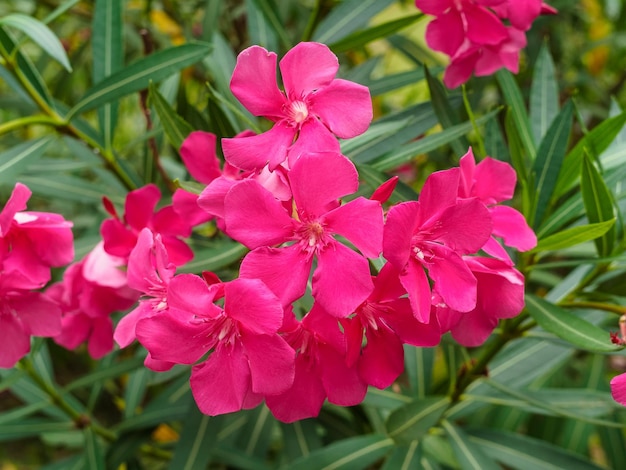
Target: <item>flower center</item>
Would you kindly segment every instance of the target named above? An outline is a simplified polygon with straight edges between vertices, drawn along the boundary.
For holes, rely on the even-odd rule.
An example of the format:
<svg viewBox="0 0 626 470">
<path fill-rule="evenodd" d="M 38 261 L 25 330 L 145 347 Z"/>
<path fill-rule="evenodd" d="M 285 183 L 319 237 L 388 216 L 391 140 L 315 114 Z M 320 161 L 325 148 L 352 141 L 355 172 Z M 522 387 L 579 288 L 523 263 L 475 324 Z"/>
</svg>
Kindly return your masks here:
<svg viewBox="0 0 626 470">
<path fill-rule="evenodd" d="M 290 120 L 297 124 L 301 124 L 303 122 L 307 119 L 309 114 L 307 106 L 305 102 L 298 100 L 291 102 L 289 107 L 288 114 Z"/>
</svg>

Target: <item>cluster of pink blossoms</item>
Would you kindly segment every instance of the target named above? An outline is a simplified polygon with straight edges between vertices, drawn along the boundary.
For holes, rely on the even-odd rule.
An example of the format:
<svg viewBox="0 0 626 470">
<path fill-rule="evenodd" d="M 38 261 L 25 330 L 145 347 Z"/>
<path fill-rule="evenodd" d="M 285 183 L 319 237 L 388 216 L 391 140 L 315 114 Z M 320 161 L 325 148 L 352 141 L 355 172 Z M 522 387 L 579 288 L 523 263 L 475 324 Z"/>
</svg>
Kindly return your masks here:
<svg viewBox="0 0 626 470">
<path fill-rule="evenodd" d="M 74 257 L 72 227 L 71 223 L 58 214 L 41 212 L 25 211 L 27 202 L 32 192 L 23 184 L 17 182 L 8 201 L 0 213 L 0 345 L 0 367 L 9 368 L 29 352 L 31 336 L 51 337 L 57 335 L 61 330 L 61 311 L 55 303 L 39 291 L 51 279 L 51 268 L 63 266 L 71 262 Z"/>
<path fill-rule="evenodd" d="M 360 186 L 355 165 L 340 153 L 337 137 L 351 138 L 365 131 L 372 118 L 371 97 L 364 86 L 335 78 L 338 67 L 337 57 L 323 44 L 301 42 L 279 61 L 284 91 L 276 83 L 277 56 L 256 45 L 240 53 L 231 83 L 233 92 L 250 112 L 274 121 L 271 130 L 258 135 L 249 132 L 221 142 L 226 161 L 222 170 L 215 152 L 216 136 L 203 132 L 192 132 L 180 150 L 191 176 L 207 185 L 201 196 L 183 195 L 187 205 L 195 203 L 229 236 L 251 250 L 242 261 L 238 279 L 223 283 L 214 273 L 176 274 L 176 262 L 165 236 L 144 223 L 127 260 L 127 285 L 143 294 L 137 307 L 119 322 L 114 337 L 122 348 L 136 339 L 148 349 L 147 367 L 163 372 L 176 364 L 191 364 L 191 389 L 200 410 L 215 415 L 254 407 L 264 401 L 277 419 L 288 422 L 318 415 L 324 400 L 347 407 L 362 402 L 369 385 L 385 389 L 397 379 L 404 369 L 403 344 L 434 347 L 448 330 L 459 343 L 474 347 L 484 342 L 500 319 L 514 316 L 523 309 L 524 280 L 500 242 L 524 251 L 535 246 L 537 239 L 519 212 L 498 204 L 512 197 L 516 181 L 515 171 L 507 164 L 487 157 L 477 165 L 471 150 L 461 160 L 461 167 L 430 175 L 418 200 L 392 206 L 385 215 L 383 206 L 393 190 L 395 178 L 384 184 L 369 198 L 354 195 Z M 313 306 L 306 313 L 299 302 L 310 290 Z M 385 261 L 375 276 L 370 265 L 382 255 Z"/>
<path fill-rule="evenodd" d="M 503 67 L 516 74 L 519 66 L 519 53 L 526 45 L 525 33 L 540 14 L 556 14 L 556 10 L 540 0 L 415 0 L 416 7 L 426 14 L 436 16 L 427 26 L 426 40 L 430 48 L 448 55 L 451 61 L 444 75 L 444 83 L 450 88 L 455 88 L 468 80 L 473 72 L 477 76 L 488 76 Z M 502 23 L 505 19 L 509 24 Z"/>
</svg>

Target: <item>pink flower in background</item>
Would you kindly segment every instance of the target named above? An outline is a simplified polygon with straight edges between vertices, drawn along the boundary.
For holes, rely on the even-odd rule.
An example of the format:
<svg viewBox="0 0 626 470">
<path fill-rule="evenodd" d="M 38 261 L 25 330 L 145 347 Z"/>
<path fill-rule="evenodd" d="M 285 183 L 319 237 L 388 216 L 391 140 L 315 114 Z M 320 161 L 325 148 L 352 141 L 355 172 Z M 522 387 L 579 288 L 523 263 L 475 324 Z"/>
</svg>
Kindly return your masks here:
<svg viewBox="0 0 626 470">
<path fill-rule="evenodd" d="M 626 406 L 626 373 L 615 376 L 610 382 L 611 392 L 614 400 L 622 405 Z"/>
<path fill-rule="evenodd" d="M 477 165 L 471 147 L 460 161 L 461 176 L 458 195 L 461 199 L 475 197 L 482 201 L 489 209 L 493 224 L 492 236 L 482 249 L 491 255 L 510 262 L 509 256 L 493 236 L 501 237 L 506 245 L 514 247 L 521 251 L 526 251 L 535 247 L 537 243 L 536 235 L 528 225 L 523 215 L 518 211 L 510 207 L 496 204 L 513 198 L 516 182 L 516 174 L 514 169 L 507 163 L 487 157 Z"/>
<path fill-rule="evenodd" d="M 291 422 L 317 416 L 326 398 L 331 403 L 343 406 L 353 406 L 362 402 L 367 392 L 367 384 L 360 378 L 356 365 L 347 365 L 345 339 L 340 330 L 337 319 L 314 306 L 312 310 L 301 321 L 297 321 L 291 311 L 286 315 L 281 332 L 286 340 L 296 352 L 294 381 L 292 386 L 281 394 L 266 397 L 266 404 L 276 418 L 284 422 Z"/>
<path fill-rule="evenodd" d="M 186 364 L 193 364 L 211 350 L 209 358 L 193 366 L 191 376 L 191 389 L 196 402 L 203 413 L 213 416 L 256 406 L 268 395 L 278 395 L 293 385 L 295 352 L 277 333 L 283 322 L 283 309 L 278 299 L 261 281 L 254 279 L 237 279 L 226 284 L 209 286 L 199 276 L 182 274 L 170 280 L 168 301 L 169 309 L 165 312 L 138 320 L 136 328 L 137 337 L 155 360 Z M 221 297 L 225 298 L 223 308 L 213 303 Z"/>
<path fill-rule="evenodd" d="M 123 217 L 119 216 L 114 206 L 108 198 L 104 197 L 103 202 L 106 210 L 114 218 L 103 221 L 101 228 L 101 234 L 104 241 L 104 248 L 106 252 L 113 256 L 127 259 L 136 243 L 139 232 L 146 227 L 161 235 L 171 261 L 178 266 L 185 264 L 193 258 L 193 251 L 178 237 L 188 237 L 191 233 L 191 224 L 176 213 L 173 206 L 166 206 L 155 212 L 156 207 L 161 197 L 160 190 L 152 183 L 141 188 L 128 192 L 125 203 L 125 211 Z"/>
<path fill-rule="evenodd" d="M 239 54 L 231 82 L 231 89 L 234 95 L 253 115 L 266 117 L 275 123 L 271 130 L 256 136 L 222 139 L 222 145 L 226 160 L 238 168 L 249 170 L 261 169 L 268 164 L 272 171 L 289 157 L 289 167 L 304 152 L 339 151 L 339 144 L 335 137 L 350 138 L 363 133 L 368 127 L 373 116 L 370 93 L 367 87 L 348 81 L 334 78 L 339 68 L 338 59 L 325 44 L 306 42 L 297 45 L 285 54 L 279 65 L 285 92 L 278 89 L 276 77 L 277 55 L 259 46 L 250 47 Z"/>
<path fill-rule="evenodd" d="M 241 277 L 260 279 L 287 305 L 303 295 L 315 258 L 317 263 L 312 280 L 312 296 L 330 314 L 340 317 L 349 315 L 367 298 L 373 287 L 366 257 L 377 258 L 381 249 L 383 217 L 380 202 L 360 197 L 340 206 L 339 198 L 352 193 L 358 188 L 357 169 L 346 157 L 335 153 L 303 154 L 289 173 L 294 205 L 292 210 L 286 210 L 283 204 L 257 182 L 249 180 L 238 183 L 227 193 L 225 201 L 227 234 L 252 250 L 243 260 L 240 272 Z M 363 255 L 357 253 L 335 239 L 336 234 L 347 238 Z M 292 244 L 276 248 L 272 246 L 284 243 Z"/>
<path fill-rule="evenodd" d="M 498 323 L 499 319 L 516 317 L 524 307 L 524 276 L 507 262 L 492 258 L 465 256 L 463 259 L 477 280 L 477 298 L 476 307 L 468 312 L 459 312 L 449 308 L 435 305 L 435 313 L 441 326 L 442 332 L 451 331 L 453 338 L 460 344 L 467 347 L 475 347 L 484 343 Z"/>
<path fill-rule="evenodd" d="M 111 318 L 112 312 L 128 310 L 137 300 L 140 293 L 126 286 L 125 259 L 110 256 L 104 249 L 101 241 L 84 259 L 66 269 L 62 282 L 55 283 L 46 290 L 46 295 L 58 305 L 63 312 L 61 332 L 53 337 L 56 343 L 68 349 L 74 349 L 84 342 L 88 342 L 88 353 L 97 360 L 113 350 L 113 324 Z"/>
<path fill-rule="evenodd" d="M 418 201 L 405 202 L 392 207 L 388 212 L 383 239 L 383 256 L 400 271 L 400 281 L 408 293 L 414 315 L 420 322 L 429 323 L 432 295 L 428 276 L 434 283 L 434 289 L 447 305 L 454 310 L 466 312 L 476 308 L 476 279 L 463 260 L 461 256 L 477 252 L 487 241 L 492 231 L 492 222 L 488 210 L 478 198 L 457 199 L 460 174 L 458 168 L 433 173 L 427 178 Z"/>
</svg>

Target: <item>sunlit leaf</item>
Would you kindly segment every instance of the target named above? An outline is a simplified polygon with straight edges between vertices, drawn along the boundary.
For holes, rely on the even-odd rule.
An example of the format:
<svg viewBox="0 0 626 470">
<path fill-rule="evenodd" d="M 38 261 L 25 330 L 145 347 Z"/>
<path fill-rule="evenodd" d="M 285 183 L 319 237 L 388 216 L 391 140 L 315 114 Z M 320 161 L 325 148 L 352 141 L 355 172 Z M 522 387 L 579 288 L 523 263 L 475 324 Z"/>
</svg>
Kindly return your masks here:
<svg viewBox="0 0 626 470">
<path fill-rule="evenodd" d="M 530 92 L 530 120 L 534 138 L 536 142 L 541 142 L 548 130 L 552 122 L 559 112 L 559 97 L 558 88 L 555 75 L 555 67 L 547 45 L 544 43 L 541 48 L 534 67 L 532 84 Z"/>
<path fill-rule="evenodd" d="M 20 174 L 30 165 L 36 162 L 43 154 L 49 145 L 55 138 L 51 136 L 47 136 L 31 141 L 21 143 L 4 152 L 0 153 L 0 183 L 9 184 L 13 185 Z"/>
<path fill-rule="evenodd" d="M 368 23 L 372 17 L 391 4 L 394 0 L 351 0 L 343 2 L 329 14 L 320 22 L 315 31 L 312 39 L 317 42 L 328 44 L 337 42 Z"/>
<path fill-rule="evenodd" d="M 519 135 L 521 145 L 529 159 L 534 161 L 536 150 L 536 145 L 533 137 L 529 118 L 526 110 L 521 92 L 512 74 L 504 69 L 502 69 L 495 74 L 502 91 L 503 97 L 509 108 L 514 123 Z"/>
<path fill-rule="evenodd" d="M 573 227 L 554 234 L 539 240 L 538 244 L 533 250 L 533 252 L 538 252 L 558 250 L 577 245 L 581 243 L 599 238 L 611 230 L 615 222 L 615 218 L 606 221 L 597 223 Z"/>
<path fill-rule="evenodd" d="M 161 124 L 169 141 L 174 148 L 178 150 L 187 136 L 193 131 L 191 125 L 184 120 L 169 104 L 159 92 L 152 81 L 149 86 L 149 95 L 150 103 L 156 111 L 160 119 Z"/>
</svg>

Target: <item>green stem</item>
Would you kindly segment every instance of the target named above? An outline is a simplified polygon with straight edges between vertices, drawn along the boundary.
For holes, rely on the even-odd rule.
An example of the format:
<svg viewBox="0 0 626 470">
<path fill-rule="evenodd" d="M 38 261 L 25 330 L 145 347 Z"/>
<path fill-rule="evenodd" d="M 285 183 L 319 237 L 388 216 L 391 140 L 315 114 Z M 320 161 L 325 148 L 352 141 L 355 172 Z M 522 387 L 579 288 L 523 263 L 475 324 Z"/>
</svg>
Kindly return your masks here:
<svg viewBox="0 0 626 470">
<path fill-rule="evenodd" d="M 475 116 L 472 110 L 467 93 L 465 85 L 463 83 L 462 87 L 462 91 L 464 106 L 474 130 L 475 135 L 477 143 L 478 151 L 481 158 L 486 157 L 486 152 L 484 142 L 476 121 Z"/>
<path fill-rule="evenodd" d="M 617 305 L 613 305 L 600 302 L 586 301 L 573 301 L 569 302 L 561 302 L 559 305 L 563 307 L 576 308 L 587 308 L 606 311 L 609 312 L 614 313 L 620 316 L 626 314 L 626 307 Z"/>
<path fill-rule="evenodd" d="M 31 116 L 19 118 L 11 121 L 0 124 L 0 135 L 2 135 L 21 128 L 26 127 L 30 125 L 45 125 L 54 127 L 58 127 L 58 122 L 53 118 L 49 116 L 43 115 L 34 115 L 36 116 Z"/>
<path fill-rule="evenodd" d="M 318 22 L 318 19 L 321 9 L 322 0 L 316 0 L 314 4 L 312 12 L 309 16 L 308 21 L 302 36 L 302 42 L 310 41 L 314 30 Z"/>
</svg>

